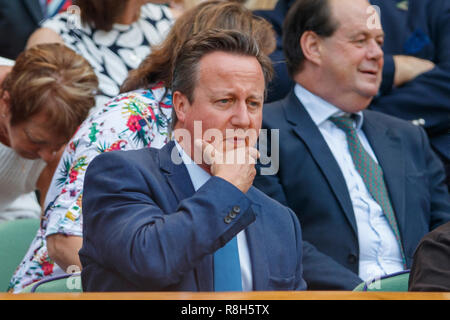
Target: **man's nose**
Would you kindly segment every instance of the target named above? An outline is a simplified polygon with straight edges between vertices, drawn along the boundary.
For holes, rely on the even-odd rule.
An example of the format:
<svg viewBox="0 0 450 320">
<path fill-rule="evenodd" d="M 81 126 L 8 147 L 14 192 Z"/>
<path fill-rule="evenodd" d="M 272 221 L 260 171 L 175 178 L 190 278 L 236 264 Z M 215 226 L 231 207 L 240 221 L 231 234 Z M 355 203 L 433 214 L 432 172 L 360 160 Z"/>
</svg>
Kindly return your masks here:
<svg viewBox="0 0 450 320">
<path fill-rule="evenodd" d="M 247 106 L 247 103 L 244 101 L 239 101 L 241 102 L 237 103 L 233 110 L 233 114 L 231 120 L 232 125 L 239 128 L 248 128 L 250 125 L 251 121 L 249 113 Z"/>
<path fill-rule="evenodd" d="M 368 55 L 369 59 L 375 59 L 377 60 L 383 57 L 384 53 L 381 47 L 377 42 L 376 40 L 372 39 L 369 44 L 368 51 Z"/>
</svg>

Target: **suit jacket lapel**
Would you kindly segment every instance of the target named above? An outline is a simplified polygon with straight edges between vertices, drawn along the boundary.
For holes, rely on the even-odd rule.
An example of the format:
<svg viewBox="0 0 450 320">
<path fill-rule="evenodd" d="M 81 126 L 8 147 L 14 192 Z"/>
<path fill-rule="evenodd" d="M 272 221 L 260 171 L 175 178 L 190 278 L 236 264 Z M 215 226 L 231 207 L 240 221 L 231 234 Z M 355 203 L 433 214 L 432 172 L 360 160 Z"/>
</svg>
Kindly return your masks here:
<svg viewBox="0 0 450 320">
<path fill-rule="evenodd" d="M 192 196 L 196 192 L 193 186 L 188 172 L 184 164 L 176 164 L 172 159 L 172 151 L 178 153 L 175 146 L 175 142 L 171 141 L 160 150 L 160 167 L 166 176 L 168 182 L 178 202 L 177 203 L 181 202 L 182 200 Z M 198 291 L 213 291 L 213 255 L 209 255 L 204 257 L 194 270 L 197 281 Z"/>
<path fill-rule="evenodd" d="M 252 267 L 252 278 L 253 290 L 258 291 L 262 290 L 267 287 L 267 285 L 269 278 L 269 271 L 266 250 L 263 246 L 265 242 L 261 239 L 265 239 L 261 217 L 259 217 L 261 210 L 260 206 L 254 203 L 252 205 L 252 209 L 256 217 L 255 222 L 250 224 L 245 231 L 249 249 Z M 254 192 L 253 188 L 249 190 L 248 196 L 251 196 Z"/>
<path fill-rule="evenodd" d="M 331 190 L 333 191 L 355 234 L 357 236 L 356 220 L 354 215 L 352 203 L 350 197 L 345 180 L 339 166 L 336 161 L 322 135 L 317 127 L 293 91 L 290 94 L 284 101 L 284 107 L 286 114 L 287 121 L 291 123 L 295 132 L 309 149 L 311 155 L 317 164 L 327 180 Z"/>
<path fill-rule="evenodd" d="M 374 152 L 383 171 L 384 178 L 392 206 L 394 210 L 400 231 L 401 235 L 405 234 L 402 229 L 405 225 L 405 173 L 405 161 L 403 147 L 400 137 L 396 135 L 392 129 L 389 129 L 382 124 L 371 117 L 371 111 L 364 111 L 364 117 L 363 130 Z"/>
<path fill-rule="evenodd" d="M 179 164 L 175 163 L 172 159 L 172 153 L 178 155 L 177 150 L 173 141 L 171 141 L 163 147 L 160 151 L 160 166 L 162 170 L 166 176 L 168 182 L 178 202 L 180 202 L 184 199 L 193 195 L 195 191 L 185 165 L 181 163 L 181 158 Z"/>
<path fill-rule="evenodd" d="M 36 23 L 40 23 L 43 19 L 44 17 L 43 11 L 38 0 L 23 0 L 23 3 L 26 8 L 29 12 L 30 14 L 33 18 Z M 16 1 L 18 0 L 13 0 Z"/>
</svg>

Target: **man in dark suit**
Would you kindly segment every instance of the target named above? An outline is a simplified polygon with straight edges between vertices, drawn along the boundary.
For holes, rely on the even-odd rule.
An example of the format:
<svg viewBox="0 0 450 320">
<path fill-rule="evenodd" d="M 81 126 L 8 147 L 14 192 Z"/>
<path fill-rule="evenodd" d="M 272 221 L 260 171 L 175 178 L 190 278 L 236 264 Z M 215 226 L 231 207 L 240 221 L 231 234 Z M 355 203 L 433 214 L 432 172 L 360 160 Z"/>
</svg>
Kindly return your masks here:
<svg viewBox="0 0 450 320">
<path fill-rule="evenodd" d="M 450 186 L 450 2 L 446 0 L 425 1 L 421 0 L 370 0 L 371 3 L 379 8 L 382 24 L 385 34 L 383 75 L 380 90 L 371 102 L 370 109 L 389 114 L 423 127 L 427 132 L 432 147 L 444 164 L 447 174 L 447 185 Z M 294 4 L 295 0 L 279 0 L 273 10 L 261 10 L 254 12 L 271 22 L 277 35 L 277 48 L 270 56 L 274 63 L 275 75 L 269 86 L 267 102 L 277 101 L 285 97 L 291 90 L 295 82 L 288 75 L 282 41 L 284 19 L 290 7 Z"/>
<path fill-rule="evenodd" d="M 408 122 L 366 109 L 379 89 L 383 64 L 382 46 L 384 37 L 382 27 L 372 28 L 373 17 L 379 26 L 378 15 L 369 9 L 367 0 L 297 0 L 286 18 L 284 47 L 289 72 L 297 84 L 294 89 L 284 100 L 264 106 L 263 129 L 279 129 L 279 145 L 273 146 L 277 141 L 272 134 L 267 140 L 273 142 L 267 150 L 279 150 L 279 154 L 271 154 L 271 171 L 264 165 L 253 184 L 270 196 L 294 210 L 302 224 L 303 238 L 340 265 L 340 269 L 345 269 L 363 280 L 367 280 L 409 268 L 415 248 L 423 235 L 450 219 L 450 202 L 442 164 L 431 149 L 426 135 L 423 129 Z M 319 286 L 309 282 L 310 274 L 325 266 L 304 263 L 304 276 L 309 288 L 328 289 L 326 283 Z M 277 174 L 271 175 L 273 168 L 278 169 Z M 266 163 L 263 155 L 260 163 Z"/>
<path fill-rule="evenodd" d="M 265 85 L 272 72 L 270 60 L 259 49 L 254 39 L 235 31 L 211 31 L 196 36 L 182 47 L 176 61 L 173 78 L 174 134 L 176 139 L 161 149 L 147 149 L 125 152 L 113 152 L 98 156 L 89 166 L 85 177 L 83 204 L 83 246 L 79 253 L 83 267 L 82 277 L 83 291 L 206 291 L 299 290 L 307 288 L 302 277 L 302 245 L 300 225 L 294 213 L 253 187 L 257 151 L 254 147 L 261 124 Z M 234 154 L 245 161 L 233 161 Z"/>
</svg>

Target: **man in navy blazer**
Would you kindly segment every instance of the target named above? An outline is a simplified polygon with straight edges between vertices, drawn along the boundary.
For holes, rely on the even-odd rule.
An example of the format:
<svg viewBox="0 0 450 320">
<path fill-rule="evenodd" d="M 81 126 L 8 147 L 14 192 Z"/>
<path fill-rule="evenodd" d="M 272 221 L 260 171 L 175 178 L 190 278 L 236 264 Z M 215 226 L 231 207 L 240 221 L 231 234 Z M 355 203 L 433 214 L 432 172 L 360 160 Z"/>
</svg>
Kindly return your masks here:
<svg viewBox="0 0 450 320">
<path fill-rule="evenodd" d="M 83 211 L 83 246 L 79 253 L 82 266 L 82 282 L 84 291 L 216 291 L 214 253 L 237 237 L 242 290 L 301 290 L 307 288 L 302 276 L 302 237 L 300 225 L 294 213 L 251 185 L 256 174 L 255 165 L 258 152 L 254 147 L 261 124 L 265 85 L 271 74 L 271 61 L 259 50 L 255 40 L 239 32 L 214 30 L 196 36 L 184 45 L 178 56 L 173 77 L 174 135 L 175 139 L 160 150 L 150 148 L 125 152 L 112 152 L 98 156 L 88 167 L 84 186 Z M 236 153 L 246 161 L 234 161 L 227 156 Z"/>
<path fill-rule="evenodd" d="M 444 164 L 447 174 L 447 185 L 450 186 L 450 2 L 446 0 L 425 1 L 421 0 L 370 0 L 371 4 L 380 8 L 381 22 L 385 35 L 385 41 L 383 45 L 384 57 L 383 77 L 379 92 L 371 102 L 370 109 L 388 114 L 406 120 L 423 127 L 426 131 L 433 149 Z M 283 35 L 283 23 L 289 9 L 296 0 L 279 0 L 273 10 L 259 10 L 254 13 L 271 22 L 277 35 L 277 48 L 270 56 L 274 63 L 275 75 L 269 86 L 269 92 L 266 102 L 273 102 L 286 97 L 293 87 L 295 82 L 289 76 L 285 61 L 282 39 Z"/>
<path fill-rule="evenodd" d="M 273 144 L 279 141 L 279 154 L 271 154 L 272 163 L 267 164 L 261 156 L 261 174 L 256 177 L 254 185 L 270 196 L 294 210 L 302 225 L 303 239 L 340 265 L 339 272 L 344 273 L 343 268 L 364 281 L 409 268 L 418 242 L 429 231 L 450 220 L 450 202 L 442 164 L 432 150 L 423 128 L 381 113 L 365 110 L 379 89 L 383 64 L 382 46 L 384 35 L 381 28 L 373 28 L 367 22 L 374 16 L 366 0 L 298 0 L 293 6 L 286 19 L 284 31 L 289 34 L 284 43 L 288 69 L 297 85 L 285 99 L 264 106 L 263 127 L 270 133 L 279 128 L 278 135 L 269 135 L 268 140 L 273 142 L 267 150 L 278 150 Z M 358 168 L 358 164 L 349 148 L 350 141 L 345 132 L 335 124 L 336 118 L 352 120 L 360 145 L 380 169 L 388 200 L 392 207 L 396 224 L 385 217 L 385 206 L 376 201 Z M 329 289 L 326 283 L 311 283 L 307 280 L 315 270 L 325 266 L 304 263 L 304 277 L 310 289 Z M 278 170 L 276 174 L 270 175 L 274 168 Z"/>
</svg>

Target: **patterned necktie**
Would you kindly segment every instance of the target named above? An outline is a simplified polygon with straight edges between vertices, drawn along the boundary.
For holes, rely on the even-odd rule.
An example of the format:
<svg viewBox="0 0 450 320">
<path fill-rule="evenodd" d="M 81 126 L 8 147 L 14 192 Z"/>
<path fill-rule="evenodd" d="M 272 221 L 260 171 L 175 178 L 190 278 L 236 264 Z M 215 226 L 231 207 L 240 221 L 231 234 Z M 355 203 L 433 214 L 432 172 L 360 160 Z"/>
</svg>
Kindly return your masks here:
<svg viewBox="0 0 450 320">
<path fill-rule="evenodd" d="M 214 291 L 242 291 L 242 286 L 240 265 L 237 241 L 237 236 L 235 236 L 223 247 L 218 250 L 214 253 Z"/>
<path fill-rule="evenodd" d="M 406 261 L 397 223 L 384 180 L 383 173 L 381 166 L 367 153 L 357 135 L 353 119 L 349 117 L 333 117 L 329 119 L 339 128 L 345 132 L 347 139 L 348 145 L 354 164 L 369 192 L 375 201 L 379 204 L 385 215 L 399 245 L 402 257 L 404 268 L 406 268 Z"/>
</svg>

